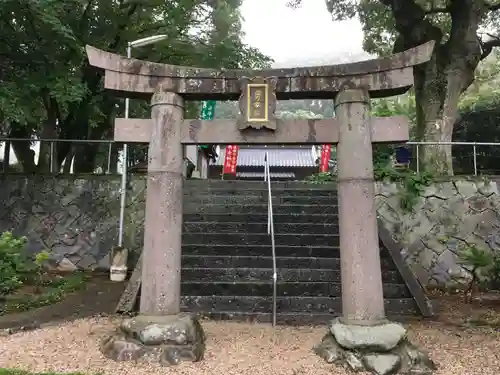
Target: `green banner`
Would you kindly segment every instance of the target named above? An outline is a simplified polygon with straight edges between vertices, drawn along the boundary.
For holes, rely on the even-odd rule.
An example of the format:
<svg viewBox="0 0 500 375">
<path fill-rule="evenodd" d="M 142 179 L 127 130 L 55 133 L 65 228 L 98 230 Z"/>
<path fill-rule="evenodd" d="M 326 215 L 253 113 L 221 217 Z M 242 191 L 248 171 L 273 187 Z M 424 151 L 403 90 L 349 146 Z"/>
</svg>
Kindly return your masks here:
<svg viewBox="0 0 500 375">
<path fill-rule="evenodd" d="M 202 104 L 200 118 L 202 120 L 213 120 L 214 118 L 216 102 L 217 101 L 203 101 Z M 207 145 L 201 145 L 200 148 L 206 148 L 209 146 Z"/>
</svg>

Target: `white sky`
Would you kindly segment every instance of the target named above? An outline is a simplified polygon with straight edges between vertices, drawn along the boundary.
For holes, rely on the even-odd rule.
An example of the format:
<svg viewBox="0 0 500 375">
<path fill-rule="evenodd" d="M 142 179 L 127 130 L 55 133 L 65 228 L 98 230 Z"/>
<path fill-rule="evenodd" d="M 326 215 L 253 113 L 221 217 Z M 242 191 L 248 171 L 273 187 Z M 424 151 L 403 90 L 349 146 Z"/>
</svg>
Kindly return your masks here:
<svg viewBox="0 0 500 375">
<path fill-rule="evenodd" d="M 352 59 L 353 54 L 357 57 L 363 54 L 362 45 L 363 34 L 359 22 L 355 20 L 333 22 L 330 13 L 326 10 L 325 0 L 304 0 L 302 5 L 298 10 L 291 9 L 286 6 L 287 0 L 244 0 L 242 7 L 242 14 L 245 20 L 243 26 L 246 35 L 245 42 L 259 49 L 265 54 L 272 57 L 277 65 L 294 63 L 306 65 L 333 63 Z"/>
</svg>

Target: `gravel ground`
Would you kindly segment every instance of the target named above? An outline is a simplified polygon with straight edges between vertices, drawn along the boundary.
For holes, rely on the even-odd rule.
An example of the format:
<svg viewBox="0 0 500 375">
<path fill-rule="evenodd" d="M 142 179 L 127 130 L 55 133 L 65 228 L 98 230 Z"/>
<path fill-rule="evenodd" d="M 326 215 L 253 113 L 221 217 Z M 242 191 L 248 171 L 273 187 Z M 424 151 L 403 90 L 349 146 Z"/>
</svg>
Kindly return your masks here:
<svg viewBox="0 0 500 375">
<path fill-rule="evenodd" d="M 116 322 L 108 318 L 79 320 L 56 326 L 0 338 L 0 367 L 15 367 L 33 371 L 82 372 L 89 374 L 102 373 L 108 375 L 144 374 L 199 375 L 211 374 L 292 375 L 308 374 L 321 375 L 341 375 L 348 374 L 344 370 L 325 363 L 311 352 L 311 348 L 319 341 L 326 331 L 326 327 L 282 327 L 275 329 L 268 325 L 225 322 L 203 322 L 208 338 L 208 342 L 205 360 L 199 363 L 185 363 L 173 368 L 150 367 L 135 365 L 131 363 L 118 363 L 107 360 L 101 356 L 97 346 L 97 340 L 115 327 Z M 479 329 L 469 330 L 448 326 L 436 322 L 410 324 L 410 337 L 412 341 L 426 348 L 440 367 L 434 375 L 498 375 L 500 371 L 500 333 L 493 330 Z"/>
</svg>

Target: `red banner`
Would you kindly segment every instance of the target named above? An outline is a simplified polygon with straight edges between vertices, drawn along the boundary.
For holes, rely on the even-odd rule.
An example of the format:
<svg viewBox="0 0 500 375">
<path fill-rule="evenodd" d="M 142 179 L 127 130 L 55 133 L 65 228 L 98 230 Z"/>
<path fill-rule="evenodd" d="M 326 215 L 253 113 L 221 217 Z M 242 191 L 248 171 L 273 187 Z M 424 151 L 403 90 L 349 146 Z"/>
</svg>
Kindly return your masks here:
<svg viewBox="0 0 500 375">
<path fill-rule="evenodd" d="M 223 170 L 223 174 L 231 174 L 236 175 L 237 162 L 238 156 L 239 146 L 235 145 L 227 145 L 225 151 L 225 157 Z"/>
<path fill-rule="evenodd" d="M 327 172 L 329 167 L 328 163 L 330 158 L 331 152 L 331 145 L 322 145 L 320 163 L 320 172 Z"/>
</svg>

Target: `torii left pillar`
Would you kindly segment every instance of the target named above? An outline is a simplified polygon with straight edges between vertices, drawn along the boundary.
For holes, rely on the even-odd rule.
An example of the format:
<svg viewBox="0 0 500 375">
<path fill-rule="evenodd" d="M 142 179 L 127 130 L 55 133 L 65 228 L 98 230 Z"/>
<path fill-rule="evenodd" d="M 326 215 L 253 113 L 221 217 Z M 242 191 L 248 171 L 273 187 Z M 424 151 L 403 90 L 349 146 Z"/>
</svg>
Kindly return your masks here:
<svg viewBox="0 0 500 375">
<path fill-rule="evenodd" d="M 125 320 L 120 327 L 121 334 L 112 336 L 103 342 L 101 350 L 106 357 L 116 360 L 133 359 L 159 363 L 163 365 L 173 365 L 183 361 L 198 361 L 203 359 L 205 347 L 205 335 L 199 322 L 194 316 L 180 313 L 181 257 L 183 206 L 183 156 L 181 138 L 182 125 L 184 118 L 184 99 L 176 93 L 159 91 L 153 95 L 151 103 L 153 124 L 148 153 L 148 172 L 144 240 L 141 282 L 140 313 L 138 317 Z"/>
<path fill-rule="evenodd" d="M 183 209 L 182 205 L 183 199 L 183 157 L 181 139 L 181 135 L 184 107 L 184 100 L 178 94 L 167 92 L 158 92 L 153 95 L 151 103 L 153 125 L 148 154 L 148 168 L 144 244 L 141 285 L 140 313 L 146 315 L 172 315 L 180 313 L 181 258 Z"/>
</svg>

